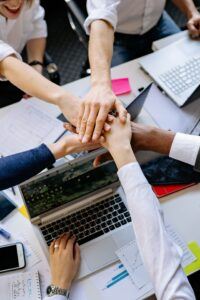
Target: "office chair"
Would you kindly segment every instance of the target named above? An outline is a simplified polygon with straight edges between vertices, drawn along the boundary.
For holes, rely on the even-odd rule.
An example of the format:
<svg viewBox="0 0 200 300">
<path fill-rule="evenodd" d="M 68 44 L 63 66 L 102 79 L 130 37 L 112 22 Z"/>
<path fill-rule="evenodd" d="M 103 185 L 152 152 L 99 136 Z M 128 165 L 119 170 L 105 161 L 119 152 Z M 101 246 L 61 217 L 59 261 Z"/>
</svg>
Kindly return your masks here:
<svg viewBox="0 0 200 300">
<path fill-rule="evenodd" d="M 68 10 L 67 14 L 70 25 L 72 29 L 76 34 L 78 37 L 80 42 L 81 42 L 87 51 L 88 48 L 88 37 L 86 33 L 85 34 L 84 24 L 85 20 L 87 17 L 86 0 L 65 0 Z M 90 70 L 88 57 L 85 62 L 83 62 L 81 74 L 80 73 L 81 78 L 82 78 L 91 74 Z"/>
<path fill-rule="evenodd" d="M 54 63 L 50 55 L 46 52 L 45 51 L 44 58 L 44 68 L 47 73 L 50 80 L 51 81 L 55 83 L 56 84 L 60 85 L 60 76 L 57 65 Z"/>
</svg>

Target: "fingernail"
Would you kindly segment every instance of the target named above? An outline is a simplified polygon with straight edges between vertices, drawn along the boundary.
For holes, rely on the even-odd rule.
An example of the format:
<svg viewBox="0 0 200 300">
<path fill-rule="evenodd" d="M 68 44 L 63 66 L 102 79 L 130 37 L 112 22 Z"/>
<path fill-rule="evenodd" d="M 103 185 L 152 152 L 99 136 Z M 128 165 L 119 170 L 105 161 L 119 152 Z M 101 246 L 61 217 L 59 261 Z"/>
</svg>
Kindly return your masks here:
<svg viewBox="0 0 200 300">
<path fill-rule="evenodd" d="M 87 143 L 88 139 L 85 137 L 83 137 L 82 142 L 83 143 Z"/>
<path fill-rule="evenodd" d="M 98 139 L 98 135 L 96 133 L 92 138 L 93 142 L 94 141 Z"/>
</svg>

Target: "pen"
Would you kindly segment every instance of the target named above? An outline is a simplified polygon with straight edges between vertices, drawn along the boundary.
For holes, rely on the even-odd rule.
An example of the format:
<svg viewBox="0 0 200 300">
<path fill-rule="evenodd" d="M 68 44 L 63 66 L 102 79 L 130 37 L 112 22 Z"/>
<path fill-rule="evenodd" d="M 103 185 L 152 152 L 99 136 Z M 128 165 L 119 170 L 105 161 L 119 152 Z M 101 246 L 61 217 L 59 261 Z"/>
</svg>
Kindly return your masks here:
<svg viewBox="0 0 200 300">
<path fill-rule="evenodd" d="M 11 187 L 12 192 L 15 197 L 16 195 L 16 193 L 14 187 Z M 1 153 L 0 156 L 2 159 L 4 157 Z"/>
<path fill-rule="evenodd" d="M 2 228 L 0 226 L 0 235 L 1 235 L 6 239 L 8 240 L 9 238 L 10 240 L 11 234 Z"/>
</svg>

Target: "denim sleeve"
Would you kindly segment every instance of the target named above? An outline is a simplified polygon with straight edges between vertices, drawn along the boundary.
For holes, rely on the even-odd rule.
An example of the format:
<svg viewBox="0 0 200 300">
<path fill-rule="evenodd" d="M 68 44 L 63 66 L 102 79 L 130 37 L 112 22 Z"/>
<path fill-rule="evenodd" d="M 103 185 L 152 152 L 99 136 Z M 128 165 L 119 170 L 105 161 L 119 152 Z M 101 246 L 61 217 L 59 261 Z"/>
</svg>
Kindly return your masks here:
<svg viewBox="0 0 200 300">
<path fill-rule="evenodd" d="M 14 186 L 28 179 L 42 171 L 44 169 L 52 165 L 56 161 L 53 155 L 46 145 L 42 144 L 42 145 L 38 147 L 31 150 L 20 153 L 5 157 L 0 159 L 0 190 L 6 189 L 10 187 Z"/>
</svg>

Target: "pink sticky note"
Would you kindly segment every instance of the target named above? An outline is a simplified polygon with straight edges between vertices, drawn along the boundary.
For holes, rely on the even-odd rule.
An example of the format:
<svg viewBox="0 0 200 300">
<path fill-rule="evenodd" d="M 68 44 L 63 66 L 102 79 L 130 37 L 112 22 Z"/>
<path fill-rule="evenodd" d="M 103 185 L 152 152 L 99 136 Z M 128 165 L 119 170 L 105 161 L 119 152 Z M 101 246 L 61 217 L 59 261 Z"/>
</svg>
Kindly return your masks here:
<svg viewBox="0 0 200 300">
<path fill-rule="evenodd" d="M 117 79 L 113 79 L 112 82 L 112 89 L 115 94 L 116 95 L 120 95 L 124 94 L 129 93 L 131 92 L 131 88 L 130 86 L 129 79 L 127 78 L 121 78 Z"/>
</svg>

